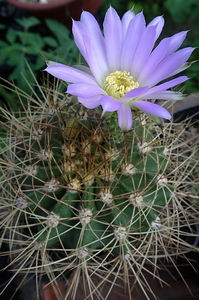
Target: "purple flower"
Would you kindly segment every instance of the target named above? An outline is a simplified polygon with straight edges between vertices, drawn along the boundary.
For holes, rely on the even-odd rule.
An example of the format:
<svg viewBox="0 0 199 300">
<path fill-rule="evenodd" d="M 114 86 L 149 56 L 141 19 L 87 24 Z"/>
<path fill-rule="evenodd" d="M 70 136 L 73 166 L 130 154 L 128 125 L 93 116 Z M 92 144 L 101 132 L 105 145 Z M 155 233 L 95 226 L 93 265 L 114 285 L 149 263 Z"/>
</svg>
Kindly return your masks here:
<svg viewBox="0 0 199 300">
<path fill-rule="evenodd" d="M 132 109 L 137 108 L 149 114 L 166 119 L 170 119 L 171 115 L 165 108 L 146 100 L 154 99 L 173 100 L 179 100 L 183 98 L 183 94 L 179 92 L 169 91 L 169 89 L 188 80 L 187 76 L 180 76 L 174 79 L 173 76 L 188 68 L 190 64 L 187 61 L 194 48 L 188 47 L 177 51 L 186 37 L 187 32 L 183 31 L 164 39 L 155 47 L 154 46 L 162 30 L 164 23 L 163 17 L 159 16 L 153 19 L 147 26 L 142 12 L 135 15 L 131 10 L 127 11 L 121 20 L 116 12 L 111 6 L 106 13 L 103 25 L 103 35 L 95 18 L 90 13 L 85 11 L 82 13 L 80 21 L 73 21 L 73 33 L 76 44 L 88 65 L 74 68 L 54 62 L 48 62 L 47 72 L 60 79 L 70 83 L 67 89 L 67 93 L 78 96 L 78 101 L 86 107 L 91 109 L 101 105 L 103 109 L 103 113 L 107 111 L 111 112 L 118 111 L 118 124 L 125 131 L 131 129 L 133 123 L 132 116 Z"/>
</svg>

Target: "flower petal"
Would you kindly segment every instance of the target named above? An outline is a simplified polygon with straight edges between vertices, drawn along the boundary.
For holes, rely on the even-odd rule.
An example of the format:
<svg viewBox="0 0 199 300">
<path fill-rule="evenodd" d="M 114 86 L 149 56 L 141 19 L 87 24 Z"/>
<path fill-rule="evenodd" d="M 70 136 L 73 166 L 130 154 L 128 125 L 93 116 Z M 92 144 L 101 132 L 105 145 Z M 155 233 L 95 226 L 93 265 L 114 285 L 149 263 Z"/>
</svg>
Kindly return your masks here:
<svg viewBox="0 0 199 300">
<path fill-rule="evenodd" d="M 103 108 L 103 112 L 109 111 L 110 112 L 117 111 L 121 105 L 122 103 L 122 101 L 115 99 L 113 97 L 106 95 L 107 96 L 102 96 L 101 99 L 100 104 L 101 104 Z"/>
<path fill-rule="evenodd" d="M 101 96 L 99 95 L 95 95 L 97 96 L 89 97 L 78 97 L 78 101 L 83 104 L 86 108 L 91 109 L 98 107 L 100 104 Z"/>
<path fill-rule="evenodd" d="M 189 47 L 180 50 L 172 54 L 162 61 L 157 67 L 155 71 L 156 72 L 152 71 L 148 76 L 148 78 L 145 84 L 146 84 L 150 87 L 154 86 L 155 85 L 159 82 L 171 76 L 172 73 L 181 66 L 185 63 L 191 54 L 193 52 L 194 48 Z"/>
<path fill-rule="evenodd" d="M 78 70 L 83 71 L 83 72 L 88 74 L 92 76 L 93 78 L 91 70 L 89 70 L 91 69 L 87 67 L 87 66 L 79 64 L 75 64 L 77 65 L 73 65 L 73 69 L 74 68 Z"/>
<path fill-rule="evenodd" d="M 122 104 L 119 109 L 118 112 L 118 124 L 120 128 L 124 131 L 127 131 L 131 129 L 133 124 L 132 113 L 131 109 L 128 105 Z"/>
<path fill-rule="evenodd" d="M 149 57 L 137 80 L 142 85 L 146 85 L 148 77 L 153 73 L 157 66 L 165 57 L 168 52 L 169 46 L 170 48 L 171 38 L 164 38 L 159 44 L 152 52 Z"/>
<path fill-rule="evenodd" d="M 79 84 L 70 84 L 67 89 L 67 92 L 70 94 L 82 97 L 89 97 L 97 95 L 105 94 L 107 93 L 96 84 L 93 84 L 81 83 Z"/>
<path fill-rule="evenodd" d="M 87 34 L 86 28 L 84 24 L 83 24 L 79 21 L 75 21 L 73 20 L 72 30 L 74 38 L 74 40 L 79 50 L 86 61 L 88 61 L 88 56 L 87 58 L 88 52 L 87 54 L 86 46 L 84 40 L 84 38 Z"/>
<path fill-rule="evenodd" d="M 147 28 L 148 26 L 152 26 L 157 25 L 156 28 L 156 33 L 155 40 L 157 40 L 161 33 L 164 25 L 164 18 L 161 16 L 159 16 L 155 18 L 148 24 Z"/>
<path fill-rule="evenodd" d="M 115 10 L 111 7 L 110 7 L 107 12 L 105 16 L 104 23 L 103 22 L 104 33 L 106 52 L 110 73 L 120 69 L 120 57 L 122 42 L 122 26 L 121 21 L 118 15 Z"/>
<path fill-rule="evenodd" d="M 138 83 L 139 81 L 141 85 L 146 85 L 147 83 L 147 78 L 151 76 L 157 66 L 161 61 L 174 52 L 179 48 L 186 37 L 187 33 L 187 31 L 183 31 L 181 32 L 176 34 L 168 38 L 163 39 L 155 49 L 154 49 L 145 65 L 145 66 L 138 79 Z M 171 76 L 173 76 L 173 72 Z M 174 73 L 177 74 L 178 72 Z"/>
<path fill-rule="evenodd" d="M 88 36 L 84 36 L 84 41 L 86 45 L 86 49 L 88 58 L 87 62 L 93 75 L 95 78 L 98 84 L 102 86 L 105 78 L 109 74 L 108 65 L 103 56 L 104 55 L 99 54 L 98 52 L 98 55 L 94 45 Z M 102 63 L 100 66 L 100 62 Z M 101 59 L 100 57 L 101 55 Z"/>
<path fill-rule="evenodd" d="M 194 63 L 197 61 L 192 61 L 194 62 L 187 62 L 181 66 L 172 73 L 169 75 L 173 76 L 180 73 L 181 72 L 182 72 L 188 68 Z"/>
<path fill-rule="evenodd" d="M 125 94 L 123 98 L 121 99 L 124 100 L 130 100 L 134 98 L 138 97 L 143 94 L 146 94 L 149 89 L 148 87 L 140 87 L 136 88 L 132 90 Z"/>
<path fill-rule="evenodd" d="M 166 82 L 162 84 L 156 86 L 150 89 L 138 97 L 138 99 L 163 99 L 165 98 L 161 98 L 155 97 L 155 94 L 161 94 L 161 93 L 166 91 L 166 90 L 176 86 L 184 82 L 189 79 L 187 76 L 181 76 Z"/>
<path fill-rule="evenodd" d="M 54 63 L 54 65 L 51 64 L 54 62 L 50 62 L 52 63 L 44 70 L 46 71 L 50 74 L 62 80 L 67 82 L 78 83 L 84 83 L 84 82 L 92 84 L 96 82 L 95 81 L 94 77 L 80 70 L 61 64 Z"/>
<path fill-rule="evenodd" d="M 167 100 L 171 100 L 176 101 L 181 100 L 185 97 L 187 96 L 185 95 L 180 92 L 166 91 L 161 91 L 163 92 L 156 93 L 149 95 L 141 97 L 140 99 L 146 99 L 151 100 L 149 99 L 155 100 L 153 99 Z"/>
<path fill-rule="evenodd" d="M 171 40 L 169 48 L 166 56 L 168 56 L 176 51 L 181 45 L 185 39 L 188 31 L 182 31 L 170 37 Z"/>
<path fill-rule="evenodd" d="M 107 76 L 109 71 L 106 56 L 104 38 L 101 32 L 99 25 L 93 15 L 88 12 L 84 11 L 82 12 L 80 22 L 74 20 L 73 31 L 75 41 L 79 49 L 79 47 L 83 49 L 84 55 L 89 66 L 94 76 L 97 80 L 99 84 L 102 84 L 102 77 Z"/>
<path fill-rule="evenodd" d="M 156 33 L 157 25 L 153 26 L 146 27 L 146 28 L 143 34 L 140 38 L 140 41 L 135 53 L 132 63 L 131 69 L 131 73 L 136 81 L 138 77 L 145 65 L 154 46 L 156 35 Z"/>
<path fill-rule="evenodd" d="M 138 13 L 140 14 L 135 15 L 135 16 L 131 21 L 127 30 L 126 36 L 123 43 L 121 55 L 121 69 L 124 71 L 130 72 L 131 71 L 131 67 L 134 55 L 139 43 L 141 37 L 145 29 L 145 26 L 146 22 L 144 16 L 142 12 Z"/>
<path fill-rule="evenodd" d="M 155 49 L 154 49 L 144 67 L 138 79 L 138 82 L 142 85 L 147 85 L 147 78 L 149 78 L 156 68 L 160 62 L 171 54 L 178 49 L 184 40 L 186 36 L 187 32 L 183 31 L 171 37 L 163 39 Z M 177 71 L 175 70 L 174 72 L 170 74 L 172 76 L 182 71 Z"/>
<path fill-rule="evenodd" d="M 163 107 L 154 103 L 153 103 L 146 101 L 134 101 L 130 103 L 134 105 L 143 111 L 150 114 L 155 115 L 155 116 L 167 119 L 170 119 L 171 117 L 170 113 Z"/>
<path fill-rule="evenodd" d="M 135 16 L 135 12 L 134 14 L 133 10 L 128 10 L 123 16 L 121 21 L 122 23 L 122 29 L 123 39 L 125 38 L 127 31 L 129 25 L 131 21 Z"/>
</svg>

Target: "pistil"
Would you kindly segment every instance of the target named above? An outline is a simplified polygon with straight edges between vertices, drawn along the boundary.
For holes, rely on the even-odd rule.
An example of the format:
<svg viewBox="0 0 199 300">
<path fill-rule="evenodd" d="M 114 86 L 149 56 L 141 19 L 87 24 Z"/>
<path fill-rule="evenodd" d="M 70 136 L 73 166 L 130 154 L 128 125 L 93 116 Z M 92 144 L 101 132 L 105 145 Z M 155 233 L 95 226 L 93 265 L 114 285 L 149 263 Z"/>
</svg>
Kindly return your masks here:
<svg viewBox="0 0 199 300">
<path fill-rule="evenodd" d="M 109 95 L 113 97 L 113 98 L 120 99 L 128 92 L 138 87 L 139 87 L 139 83 L 134 81 L 133 77 L 131 76 L 129 72 L 123 71 L 116 71 L 113 73 L 111 73 L 106 77 L 104 85 L 104 89 L 108 94 Z"/>
</svg>

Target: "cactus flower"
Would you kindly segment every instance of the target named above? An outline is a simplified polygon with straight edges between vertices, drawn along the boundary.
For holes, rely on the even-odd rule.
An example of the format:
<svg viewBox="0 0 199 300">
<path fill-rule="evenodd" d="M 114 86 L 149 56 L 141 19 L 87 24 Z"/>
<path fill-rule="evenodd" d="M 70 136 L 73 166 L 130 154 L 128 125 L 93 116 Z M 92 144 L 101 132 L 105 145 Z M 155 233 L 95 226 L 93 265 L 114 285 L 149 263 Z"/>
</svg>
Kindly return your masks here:
<svg viewBox="0 0 199 300">
<path fill-rule="evenodd" d="M 189 47 L 178 50 L 186 36 L 187 32 L 183 31 L 162 40 L 155 46 L 155 44 L 162 30 L 164 24 L 164 20 L 162 16 L 156 17 L 147 25 L 142 11 L 136 15 L 132 10 L 126 11 L 121 20 L 114 8 L 110 7 L 105 16 L 102 33 L 98 24 L 93 15 L 88 12 L 84 11 L 81 15 L 80 21 L 73 21 L 73 26 L 72 30 L 76 44 L 88 65 L 84 66 L 71 67 L 59 63 L 48 61 L 46 71 L 56 77 L 69 83 L 67 93 L 77 96 L 79 102 L 89 109 L 93 109 L 100 105 L 103 107 L 103 113 L 117 111 L 118 113 L 118 125 L 125 131 L 130 130 L 133 124 L 132 111 L 138 108 L 147 113 L 161 118 L 170 119 L 171 115 L 165 108 L 149 101 L 158 99 L 167 100 L 178 100 L 182 99 L 184 95 L 179 92 L 170 91 L 169 89 L 184 82 L 188 79 L 186 76 L 172 77 L 189 67 L 190 63 L 186 62 L 195 48 Z"/>
</svg>

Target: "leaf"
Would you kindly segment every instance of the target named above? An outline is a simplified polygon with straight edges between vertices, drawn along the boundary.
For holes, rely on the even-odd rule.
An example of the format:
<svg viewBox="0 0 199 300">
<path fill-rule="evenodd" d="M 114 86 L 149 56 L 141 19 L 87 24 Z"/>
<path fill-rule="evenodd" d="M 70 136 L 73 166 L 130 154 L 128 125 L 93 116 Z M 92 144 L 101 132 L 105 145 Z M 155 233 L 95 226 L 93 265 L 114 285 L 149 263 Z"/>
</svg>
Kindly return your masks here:
<svg viewBox="0 0 199 300">
<path fill-rule="evenodd" d="M 48 19 L 47 18 L 46 23 L 51 32 L 54 33 L 55 36 L 58 40 L 61 45 L 63 42 L 63 38 L 64 40 L 68 38 L 69 38 L 70 33 L 69 29 L 62 24 L 54 20 Z"/>
<path fill-rule="evenodd" d="M 165 5 L 172 17 L 175 22 L 181 23 L 189 19 L 193 19 L 199 16 L 199 4 L 198 0 L 188 0 L 190 1 L 184 0 L 167 0 L 165 3 Z"/>
<path fill-rule="evenodd" d="M 1 52 L 1 54 L 4 49 L 3 48 L 8 46 L 8 45 L 5 41 L 1 41 L 0 39 L 0 44 Z"/>
<path fill-rule="evenodd" d="M 16 19 L 16 22 L 20 25 L 26 30 L 30 29 L 29 28 L 37 25 L 41 23 L 40 22 L 36 17 L 23 17 L 25 18 Z"/>
<path fill-rule="evenodd" d="M 41 51 L 41 50 L 44 46 L 45 45 L 44 41 L 39 34 L 35 33 L 27 32 L 18 32 L 18 34 L 22 44 L 22 52 L 29 54 L 36 55 L 38 55 Z"/>
<path fill-rule="evenodd" d="M 39 34 L 35 33 L 29 33 L 31 32 L 27 33 L 26 42 L 26 44 L 32 45 L 32 46 L 36 48 L 34 49 L 39 49 L 39 50 L 43 48 L 45 44 L 42 37 Z"/>
<path fill-rule="evenodd" d="M 72 37 L 71 38 L 71 33 L 69 29 L 67 28 L 62 24 L 58 23 L 58 22 L 53 20 L 47 19 L 46 22 L 47 25 L 50 30 L 54 35 L 58 42 L 58 47 L 57 45 L 56 50 L 48 54 L 50 55 L 46 55 L 48 59 L 49 58 L 55 61 L 59 61 L 65 63 L 74 64 L 77 60 L 78 52 L 79 52 Z"/>
<path fill-rule="evenodd" d="M 0 59 L 0 63 L 1 65 L 6 62 L 9 57 L 7 53 L 7 52 L 2 50 L 1 52 Z M 1 48 L 1 44 L 0 46 Z"/>
<path fill-rule="evenodd" d="M 45 67 L 45 62 L 39 55 L 36 60 L 35 66 L 35 70 L 40 70 Z"/>
<path fill-rule="evenodd" d="M 16 65 L 18 63 L 17 58 L 15 59 L 16 56 L 15 55 L 16 51 L 13 51 L 13 47 L 11 46 L 6 46 L 3 48 L 2 49 L 0 57 L 0 64 L 4 64 L 5 63 L 9 65 L 10 66 Z"/>
<path fill-rule="evenodd" d="M 58 44 L 55 38 L 51 37 L 47 37 L 49 36 L 43 38 L 46 44 L 51 47 L 55 48 L 58 47 Z"/>
<path fill-rule="evenodd" d="M 7 27 L 5 25 L 1 24 L 0 25 L 0 29 L 5 29 Z"/>
<path fill-rule="evenodd" d="M 14 43 L 17 37 L 17 33 L 13 28 L 9 28 L 7 32 L 6 37 L 7 41 L 11 44 Z"/>
<path fill-rule="evenodd" d="M 16 84 L 16 86 L 23 90 L 23 92 L 29 93 L 30 92 L 30 88 L 27 84 L 27 82 L 30 84 L 32 84 L 34 80 L 31 73 L 30 72 L 28 68 L 25 60 L 24 60 L 22 56 L 11 75 L 9 76 L 9 80 L 15 80 Z M 31 68 L 34 72 L 33 66 L 34 65 L 31 65 Z"/>
<path fill-rule="evenodd" d="M 9 57 L 7 63 L 9 64 L 7 65 L 14 66 L 20 65 L 21 60 L 23 60 L 22 54 L 19 52 L 14 52 L 16 53 L 12 53 Z"/>
<path fill-rule="evenodd" d="M 40 53 L 41 49 L 43 48 L 45 44 L 43 38 L 37 33 L 27 32 L 19 31 L 18 31 L 15 32 L 17 38 L 18 37 L 21 43 L 20 42 L 21 48 L 21 52 L 27 53 L 30 54 L 36 54 Z M 13 45 L 13 46 L 14 47 L 16 44 Z"/>
</svg>

